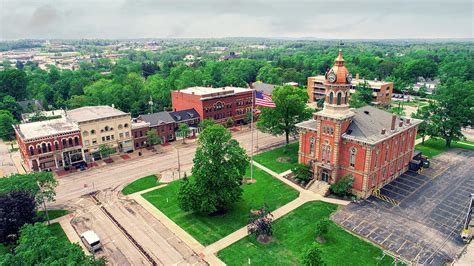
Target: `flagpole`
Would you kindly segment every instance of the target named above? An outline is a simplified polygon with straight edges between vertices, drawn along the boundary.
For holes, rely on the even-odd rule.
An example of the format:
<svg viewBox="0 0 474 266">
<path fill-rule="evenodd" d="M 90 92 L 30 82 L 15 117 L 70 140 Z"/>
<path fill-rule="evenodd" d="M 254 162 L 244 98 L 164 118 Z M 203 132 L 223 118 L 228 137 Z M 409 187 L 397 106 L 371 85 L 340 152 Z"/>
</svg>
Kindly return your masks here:
<svg viewBox="0 0 474 266">
<path fill-rule="evenodd" d="M 254 108 L 255 96 L 254 94 L 255 90 L 252 90 L 252 100 L 251 117 L 251 155 L 250 159 L 251 165 L 251 175 L 250 180 L 253 180 L 253 148 L 254 150 L 253 143 L 253 139 L 254 115 Z"/>
</svg>

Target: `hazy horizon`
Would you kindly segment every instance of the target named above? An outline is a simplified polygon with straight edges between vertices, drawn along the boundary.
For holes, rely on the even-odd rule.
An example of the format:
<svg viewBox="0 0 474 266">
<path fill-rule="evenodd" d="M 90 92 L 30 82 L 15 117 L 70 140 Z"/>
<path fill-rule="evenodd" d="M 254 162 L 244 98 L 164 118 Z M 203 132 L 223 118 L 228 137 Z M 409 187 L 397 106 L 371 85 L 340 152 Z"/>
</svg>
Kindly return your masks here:
<svg viewBox="0 0 474 266">
<path fill-rule="evenodd" d="M 175 38 L 179 39 L 242 38 L 307 39 L 344 39 L 367 40 L 384 39 L 388 40 L 421 39 L 473 39 L 474 24 L 473 19 L 474 5 L 472 1 L 460 0 L 423 0 L 414 2 L 409 0 L 395 0 L 387 1 L 365 0 L 356 1 L 342 0 L 325 1 L 293 0 L 203 0 L 199 1 L 183 0 L 104 0 L 100 1 L 86 0 L 82 1 L 76 0 L 0 0 L 0 40 L 33 39 L 155 39 Z"/>
</svg>

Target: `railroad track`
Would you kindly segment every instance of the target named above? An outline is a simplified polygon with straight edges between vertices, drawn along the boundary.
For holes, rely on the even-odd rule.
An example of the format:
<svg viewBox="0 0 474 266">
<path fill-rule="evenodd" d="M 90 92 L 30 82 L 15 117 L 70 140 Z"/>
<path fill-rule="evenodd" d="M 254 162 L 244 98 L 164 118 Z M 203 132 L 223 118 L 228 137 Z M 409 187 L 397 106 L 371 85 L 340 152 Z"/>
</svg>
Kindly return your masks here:
<svg viewBox="0 0 474 266">
<path fill-rule="evenodd" d="M 135 247 L 142 255 L 151 265 L 155 266 L 159 265 L 150 255 L 128 232 L 115 218 L 104 206 L 100 206 L 101 211 L 110 219 L 113 223 L 126 237 Z M 91 192 L 89 195 L 92 199 L 97 205 L 101 205 L 100 201 L 97 197 L 98 192 L 97 191 L 95 192 Z"/>
</svg>

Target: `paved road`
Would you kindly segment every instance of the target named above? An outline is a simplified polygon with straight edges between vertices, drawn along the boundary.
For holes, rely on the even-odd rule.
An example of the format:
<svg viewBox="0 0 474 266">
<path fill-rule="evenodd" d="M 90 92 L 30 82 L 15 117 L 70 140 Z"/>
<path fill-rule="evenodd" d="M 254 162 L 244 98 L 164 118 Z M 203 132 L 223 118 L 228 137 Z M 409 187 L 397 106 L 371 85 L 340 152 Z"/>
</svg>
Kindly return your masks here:
<svg viewBox="0 0 474 266">
<path fill-rule="evenodd" d="M 138 158 L 133 160 L 120 162 L 89 170 L 75 173 L 59 178 L 59 184 L 57 188 L 56 204 L 64 204 L 71 200 L 76 199 L 83 195 L 92 191 L 115 187 L 119 185 L 128 183 L 138 178 L 148 175 L 162 172 L 177 168 L 177 155 L 175 147 L 179 148 L 181 171 L 190 173 L 191 168 L 196 146 L 193 144 L 180 144 L 180 142 L 175 142 L 171 145 L 160 148 L 160 153 L 146 158 Z M 285 139 L 282 137 L 277 137 L 259 132 L 259 146 L 263 148 L 277 144 L 281 144 Z M 234 136 L 241 144 L 249 152 L 251 144 L 251 136 L 249 131 L 236 132 Z"/>
<path fill-rule="evenodd" d="M 68 208 L 76 211 L 75 217 L 71 222 L 79 233 L 89 229 L 95 230 L 105 243 L 103 255 L 107 257 L 110 263 L 116 265 L 134 265 L 149 264 L 132 244 L 120 231 L 103 212 L 84 195 L 93 191 L 100 191 L 99 195 L 103 204 L 107 209 L 118 221 L 155 260 L 164 265 L 187 264 L 195 265 L 202 263 L 186 244 L 154 217 L 139 205 L 125 197 L 120 199 L 119 192 L 124 185 L 138 178 L 148 175 L 175 170 L 177 166 L 177 155 L 176 148 L 179 149 L 181 170 L 190 173 L 196 146 L 195 144 L 182 144 L 178 141 L 171 145 L 160 148 L 159 153 L 148 157 L 132 159 L 81 172 L 74 173 L 60 178 L 55 203 L 49 204 L 49 208 Z M 284 137 L 275 137 L 267 134 L 259 133 L 259 145 L 262 149 L 283 143 Z M 243 147 L 249 152 L 251 145 L 251 134 L 247 129 L 233 134 Z"/>
<path fill-rule="evenodd" d="M 17 173 L 17 170 L 11 157 L 8 151 L 8 146 L 4 141 L 0 139 L 0 177 L 4 176 L 8 176 L 8 175 Z"/>
</svg>

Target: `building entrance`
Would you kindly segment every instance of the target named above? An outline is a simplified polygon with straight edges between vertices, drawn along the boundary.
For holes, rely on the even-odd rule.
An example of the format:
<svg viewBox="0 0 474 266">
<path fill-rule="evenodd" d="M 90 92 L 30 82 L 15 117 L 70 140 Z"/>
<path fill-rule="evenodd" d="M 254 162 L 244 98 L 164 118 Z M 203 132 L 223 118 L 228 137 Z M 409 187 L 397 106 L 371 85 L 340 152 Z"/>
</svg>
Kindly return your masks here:
<svg viewBox="0 0 474 266">
<path fill-rule="evenodd" d="M 328 170 L 324 169 L 323 169 L 321 173 L 321 180 L 325 182 L 328 182 L 329 180 L 329 174 Z"/>
</svg>

